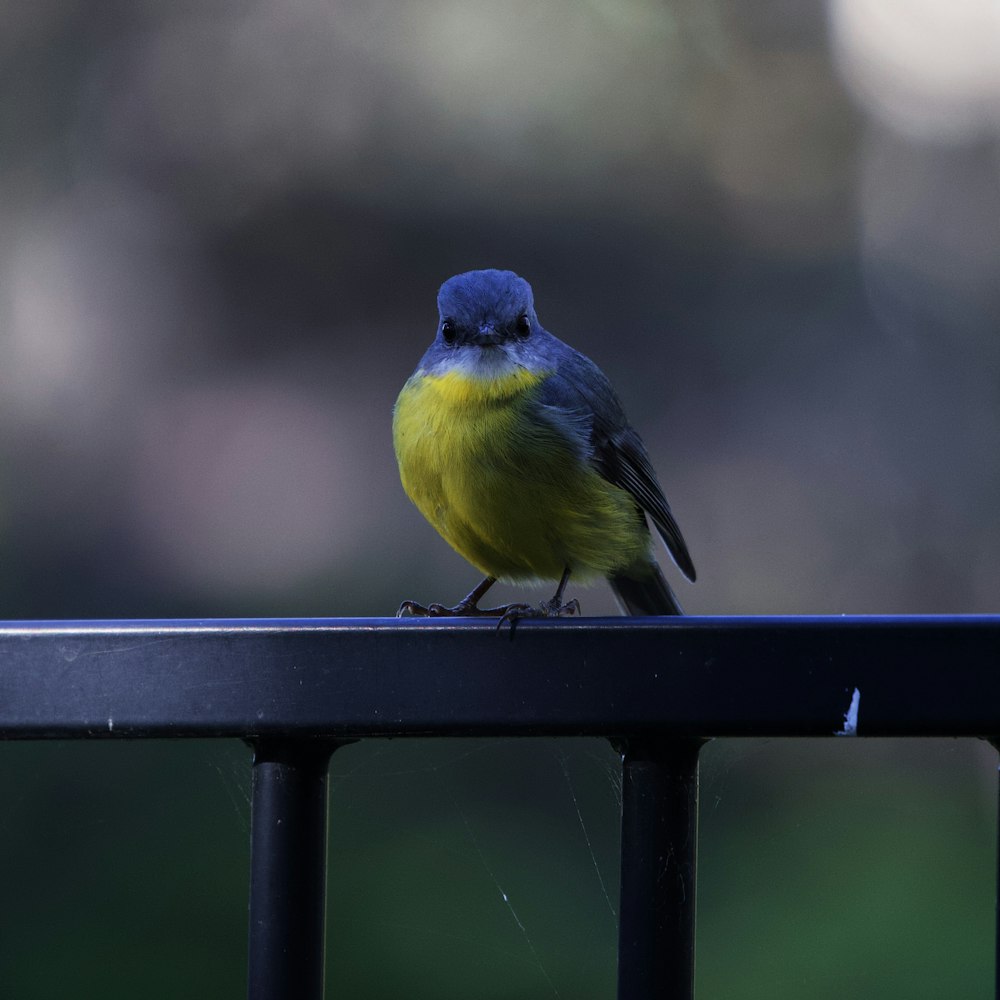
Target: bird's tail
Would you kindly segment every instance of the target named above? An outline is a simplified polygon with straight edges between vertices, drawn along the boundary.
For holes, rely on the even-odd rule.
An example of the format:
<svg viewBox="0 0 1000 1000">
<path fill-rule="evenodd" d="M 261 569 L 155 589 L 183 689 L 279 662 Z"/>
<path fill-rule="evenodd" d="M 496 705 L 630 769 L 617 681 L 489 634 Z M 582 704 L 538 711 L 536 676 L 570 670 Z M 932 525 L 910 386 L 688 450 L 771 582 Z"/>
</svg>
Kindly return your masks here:
<svg viewBox="0 0 1000 1000">
<path fill-rule="evenodd" d="M 621 572 L 609 576 L 609 582 L 619 604 L 625 614 L 635 616 L 682 615 L 683 611 L 658 565 L 652 562 L 642 566 L 640 574 L 633 567 L 628 574 Z"/>
</svg>

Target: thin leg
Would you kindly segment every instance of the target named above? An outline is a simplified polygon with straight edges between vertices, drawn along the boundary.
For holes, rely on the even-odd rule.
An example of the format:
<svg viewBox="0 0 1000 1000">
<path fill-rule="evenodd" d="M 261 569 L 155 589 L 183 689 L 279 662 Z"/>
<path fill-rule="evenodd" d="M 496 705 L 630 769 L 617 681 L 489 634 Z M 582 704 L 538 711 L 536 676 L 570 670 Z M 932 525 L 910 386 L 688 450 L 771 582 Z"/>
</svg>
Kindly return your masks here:
<svg viewBox="0 0 1000 1000">
<path fill-rule="evenodd" d="M 511 604 L 504 609 L 497 627 L 498 633 L 505 624 L 510 624 L 512 632 L 518 621 L 523 618 L 542 617 L 558 617 L 579 614 L 580 608 L 579 601 L 575 599 L 563 604 L 562 596 L 572 571 L 567 566 L 563 572 L 555 593 L 553 597 L 537 606 L 525 604 Z"/>
<path fill-rule="evenodd" d="M 487 576 L 464 598 L 459 603 L 460 606 L 476 607 L 479 601 L 496 582 L 496 578 L 491 576 Z"/>
<path fill-rule="evenodd" d="M 695 867 L 697 831 L 698 754 L 701 740 L 627 740 L 623 760 L 622 851 L 618 970 L 618 1000 L 693 1000 L 694 988 Z"/>
<path fill-rule="evenodd" d="M 562 596 L 570 576 L 570 568 L 567 566 L 564 570 L 556 591 L 552 599 L 548 602 L 547 606 L 550 614 L 558 615 L 569 614 L 579 614 L 580 609 L 579 602 L 575 599 L 564 605 L 562 602 Z"/>
</svg>

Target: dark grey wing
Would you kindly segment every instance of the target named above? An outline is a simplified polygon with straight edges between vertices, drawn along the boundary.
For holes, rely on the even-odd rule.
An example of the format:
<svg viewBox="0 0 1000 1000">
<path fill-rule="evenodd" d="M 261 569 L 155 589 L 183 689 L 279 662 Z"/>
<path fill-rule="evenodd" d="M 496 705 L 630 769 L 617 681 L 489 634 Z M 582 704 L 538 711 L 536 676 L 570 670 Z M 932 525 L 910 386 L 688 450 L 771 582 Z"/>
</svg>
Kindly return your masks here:
<svg viewBox="0 0 1000 1000">
<path fill-rule="evenodd" d="M 601 473 L 611 482 L 630 493 L 651 518 L 679 569 L 692 583 L 696 578 L 696 571 L 682 535 L 657 479 L 639 435 L 627 424 L 623 429 L 603 437 L 599 434 L 594 443 L 594 461 Z"/>
<path fill-rule="evenodd" d="M 628 423 L 622 407 L 608 379 L 590 359 L 561 344 L 562 349 L 554 372 L 543 382 L 541 402 L 572 418 L 585 435 L 589 424 L 589 439 L 585 444 L 591 461 L 607 480 L 627 491 L 651 518 L 679 569 L 691 582 L 696 579 L 696 571 L 686 545 L 657 479 L 641 439 Z"/>
</svg>

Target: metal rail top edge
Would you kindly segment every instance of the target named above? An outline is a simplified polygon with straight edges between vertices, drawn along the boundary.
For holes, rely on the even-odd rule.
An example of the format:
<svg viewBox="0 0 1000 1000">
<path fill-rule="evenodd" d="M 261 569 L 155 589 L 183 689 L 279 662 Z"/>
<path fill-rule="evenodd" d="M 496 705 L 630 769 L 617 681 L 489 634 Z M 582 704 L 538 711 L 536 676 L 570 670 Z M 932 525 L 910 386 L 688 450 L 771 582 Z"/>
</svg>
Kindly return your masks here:
<svg viewBox="0 0 1000 1000">
<path fill-rule="evenodd" d="M 50 619 L 0 620 L 0 636 L 57 634 L 132 633 L 233 633 L 370 631 L 384 633 L 496 631 L 496 619 L 483 618 L 312 617 L 303 618 L 275 618 L 113 619 Z M 881 629 L 901 627 L 964 629 L 1000 628 L 1000 613 L 994 614 L 878 614 L 685 616 L 528 619 L 518 621 L 517 629 L 558 629 L 572 632 L 673 630 L 762 629 L 828 628 L 832 630 Z"/>
</svg>

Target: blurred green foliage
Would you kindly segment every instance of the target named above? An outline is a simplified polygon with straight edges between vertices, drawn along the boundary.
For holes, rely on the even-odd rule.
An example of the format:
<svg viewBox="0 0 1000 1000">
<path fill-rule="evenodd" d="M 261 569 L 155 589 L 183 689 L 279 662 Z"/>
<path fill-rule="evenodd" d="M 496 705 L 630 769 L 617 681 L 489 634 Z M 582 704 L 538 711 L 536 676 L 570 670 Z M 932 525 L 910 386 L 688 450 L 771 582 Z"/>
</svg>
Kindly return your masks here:
<svg viewBox="0 0 1000 1000">
<path fill-rule="evenodd" d="M 970 998 L 991 996 L 995 855 L 993 751 L 971 741 L 720 740 L 703 751 L 698 920 L 698 995 L 709 998 Z M 620 788 L 617 756 L 603 740 L 376 740 L 338 750 L 332 765 L 327 996 L 375 1000 L 392 997 L 572 998 L 602 1000 L 614 997 Z M 0 928 L 0 962 L 7 995 L 28 1000 L 65 994 L 112 997 L 239 997 L 244 991 L 249 822 L 249 750 L 232 743 L 7 744 L 0 755 L 0 794 L 7 806 L 0 828 L 0 854 L 9 860 Z"/>
</svg>

